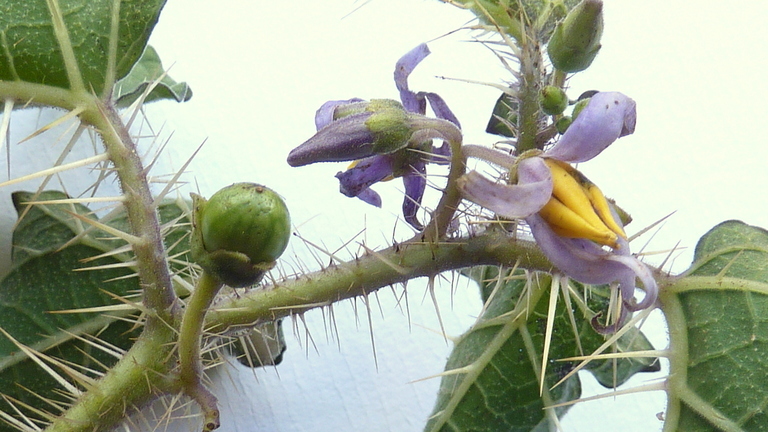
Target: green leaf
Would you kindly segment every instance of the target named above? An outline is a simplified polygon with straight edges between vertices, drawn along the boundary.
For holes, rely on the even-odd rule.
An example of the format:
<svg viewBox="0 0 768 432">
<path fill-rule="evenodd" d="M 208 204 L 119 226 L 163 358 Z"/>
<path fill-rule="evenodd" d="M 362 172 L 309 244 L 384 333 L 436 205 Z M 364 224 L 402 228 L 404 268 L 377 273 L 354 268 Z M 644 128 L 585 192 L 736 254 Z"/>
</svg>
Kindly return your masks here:
<svg viewBox="0 0 768 432">
<path fill-rule="evenodd" d="M 112 296 L 128 297 L 137 295 L 140 287 L 132 269 L 124 265 L 130 258 L 128 252 L 92 260 L 96 256 L 111 251 L 122 243 L 97 230 L 84 231 L 88 224 L 73 217 L 74 213 L 96 219 L 85 206 L 74 204 L 48 204 L 34 205 L 25 212 L 34 194 L 27 192 L 17 192 L 12 196 L 18 212 L 25 215 L 14 232 L 14 268 L 0 283 L 0 327 L 17 341 L 47 355 L 89 368 L 78 371 L 92 377 L 117 361 L 116 357 L 74 337 L 92 335 L 114 347 L 128 349 L 140 330 L 131 323 L 120 320 L 132 312 L 118 310 L 107 313 L 50 313 L 56 311 L 88 308 L 119 304 Z M 66 404 L 66 398 L 61 395 L 61 386 L 23 353 L 8 337 L 0 335 L 0 392 L 39 409 L 51 410 L 51 406 L 35 395 Z M 176 222 L 174 228 L 167 228 L 166 244 L 181 252 L 177 258 L 179 268 L 186 268 L 184 251 L 188 248 L 189 223 L 181 223 L 187 209 L 183 203 L 165 202 L 158 209 L 162 222 Z M 35 202 L 69 198 L 56 190 L 40 193 Z M 116 227 L 127 225 L 124 214 L 118 213 L 109 223 Z M 13 430 L 0 424 L 0 431 Z M 12 412 L 6 405 L 2 410 Z M 66 377 L 60 369 L 53 368 Z"/>
<path fill-rule="evenodd" d="M 768 412 L 765 408 L 768 395 L 768 297 L 765 293 L 768 280 L 768 231 L 736 221 L 726 221 L 716 226 L 701 238 L 695 250 L 694 262 L 686 277 L 677 284 L 672 284 L 668 290 L 675 298 L 663 300 L 670 328 L 680 330 L 671 332 L 672 347 L 669 401 L 671 408 L 679 407 L 679 419 L 676 415 L 668 416 L 675 423 L 667 426 L 675 430 L 701 432 L 723 430 L 768 431 Z M 676 376 L 688 377 L 684 382 L 675 382 Z"/>
<path fill-rule="evenodd" d="M 628 358 L 597 360 L 590 362 L 585 369 L 590 372 L 603 387 L 614 389 L 623 384 L 637 373 L 646 372 L 659 372 L 660 364 L 656 357 L 643 357 L 641 358 Z M 612 352 L 624 352 L 654 350 L 654 348 L 643 332 L 636 328 L 631 328 L 614 344 Z M 590 310 L 597 311 L 608 311 L 610 299 L 610 288 L 606 286 L 591 286 L 588 304 Z M 585 353 L 591 353 L 604 343 L 604 337 L 596 332 L 592 331 L 586 331 L 581 334 L 581 342 Z M 590 319 L 582 316 L 575 316 L 576 322 L 582 326 Z M 581 293 L 585 289 L 584 285 L 577 282 L 570 281 Z"/>
<path fill-rule="evenodd" d="M 485 311 L 475 325 L 459 339 L 447 362 L 446 371 L 463 371 L 444 375 L 436 405 L 425 431 L 504 431 L 549 431 L 552 424 L 544 407 L 577 399 L 581 393 L 579 376 L 575 375 L 550 391 L 552 386 L 572 370 L 575 364 L 556 359 L 582 355 L 577 339 L 586 355 L 604 343 L 605 338 L 593 330 L 589 317 L 582 316 L 577 309 L 574 314 L 575 330 L 562 297 L 557 301 L 543 397 L 535 371 L 541 364 L 549 307 L 550 275 L 535 274 L 526 278 L 524 273 L 502 273 L 501 283 L 497 267 L 475 267 L 465 273 L 480 283 L 482 297 L 486 303 Z M 600 382 L 607 387 L 617 386 L 639 371 L 656 369 L 655 359 L 621 359 L 591 362 L 590 367 Z M 616 344 L 619 350 L 650 349 L 650 342 L 636 329 Z M 592 287 L 590 307 L 604 308 L 609 294 L 607 287 Z M 569 405 L 555 409 L 557 417 L 564 415 Z M 581 284 L 575 284 L 577 289 L 585 289 Z"/>
<path fill-rule="evenodd" d="M 129 74 L 116 83 L 113 94 L 117 107 L 127 107 L 137 100 L 146 90 L 150 85 L 157 84 L 144 99 L 144 103 L 152 102 L 157 100 L 172 99 L 178 102 L 187 102 L 192 96 L 192 91 L 185 82 L 178 83 L 166 74 L 159 56 L 154 48 L 148 45 L 141 57 L 131 70 Z"/>
<path fill-rule="evenodd" d="M 115 67 L 116 80 L 125 76 L 142 53 L 165 1 L 157 0 L 6 0 L 0 3 L 0 50 L 0 80 L 18 80 L 65 88 L 71 88 L 64 60 L 65 53 L 71 50 L 86 89 L 99 95 L 104 89 L 108 67 L 113 14 L 118 13 Z M 68 43 L 56 35 L 56 23 L 49 5 L 57 7 L 64 22 L 64 29 L 69 39 Z"/>
<path fill-rule="evenodd" d="M 446 372 L 464 368 L 464 373 L 449 373 L 442 379 L 435 409 L 426 427 L 425 431 L 521 431 L 548 430 L 549 421 L 544 407 L 549 404 L 570 401 L 580 396 L 580 382 L 578 376 L 574 376 L 553 390 L 547 390 L 574 367 L 569 363 L 550 360 L 547 369 L 545 392 L 551 403 L 546 403 L 539 393 L 539 382 L 534 371 L 540 367 L 546 323 L 550 277 L 538 274 L 538 280 L 531 281 L 532 290 L 518 303 L 526 289 L 527 279 L 518 277 L 506 280 L 496 291 L 478 323 L 458 340 L 446 364 Z M 553 335 L 550 359 L 573 356 L 578 354 L 572 330 L 560 306 Z M 471 270 L 472 277 L 480 282 L 486 298 L 498 283 L 498 270 L 494 267 L 479 267 Z M 565 413 L 568 407 L 556 409 L 558 417 Z M 531 310 L 525 310 L 528 300 Z"/>
<path fill-rule="evenodd" d="M 490 119 L 486 127 L 486 132 L 501 136 L 514 138 L 517 134 L 516 130 L 518 121 L 518 103 L 515 98 L 503 92 L 496 102 Z"/>
</svg>

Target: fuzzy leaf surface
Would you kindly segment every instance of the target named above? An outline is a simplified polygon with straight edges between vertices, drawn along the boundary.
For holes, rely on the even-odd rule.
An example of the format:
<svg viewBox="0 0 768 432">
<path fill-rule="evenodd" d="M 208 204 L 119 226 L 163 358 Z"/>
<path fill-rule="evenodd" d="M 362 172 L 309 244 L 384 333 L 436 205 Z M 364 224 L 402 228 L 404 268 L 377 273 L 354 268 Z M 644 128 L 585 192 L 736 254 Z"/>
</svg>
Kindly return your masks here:
<svg viewBox="0 0 768 432">
<path fill-rule="evenodd" d="M 519 276 L 511 278 L 507 271 L 502 283 L 498 282 L 498 268 L 489 266 L 475 268 L 468 274 L 480 283 L 483 299 L 487 302 L 485 311 L 477 324 L 459 339 L 447 362 L 446 371 L 466 368 L 467 373 L 445 375 L 442 380 L 435 409 L 425 430 L 466 432 L 471 431 L 499 432 L 516 431 L 548 431 L 552 425 L 543 407 L 576 399 L 581 395 L 579 376 L 575 375 L 556 388 L 549 391 L 550 403 L 540 395 L 539 384 L 535 371 L 540 366 L 544 345 L 548 308 L 550 276 L 539 274 L 529 282 Z M 556 359 L 580 355 L 577 337 L 585 353 L 590 353 L 604 342 L 604 337 L 594 331 L 589 320 L 575 311 L 576 330 L 572 325 L 564 301 L 560 297 L 557 304 L 546 376 L 545 392 L 574 367 L 574 363 L 557 361 Z M 654 370 L 655 359 L 640 359 L 633 361 L 623 359 L 615 361 L 592 362 L 592 371 L 605 386 L 619 385 L 638 371 Z M 514 331 L 502 344 L 494 343 L 505 323 L 512 319 L 509 312 L 518 313 L 522 310 L 527 315 L 523 326 Z M 641 333 L 631 332 L 636 337 L 617 343 L 619 349 L 647 349 L 651 345 Z M 534 301 L 535 296 L 526 293 L 526 283 L 537 285 L 542 294 Z M 568 410 L 568 406 L 555 409 L 559 418 Z M 593 292 L 593 298 L 601 298 Z"/>
<path fill-rule="evenodd" d="M 682 398 L 679 423 L 674 430 L 703 432 L 721 430 L 698 413 L 703 408 L 714 408 L 722 416 L 745 431 L 768 431 L 768 352 L 768 294 L 725 288 L 721 289 L 688 290 L 677 294 L 682 307 L 683 323 L 671 320 L 679 317 L 670 316 L 670 325 L 684 325 L 687 332 L 687 388 L 702 400 L 690 403 L 690 398 Z M 701 238 L 696 248 L 691 276 L 709 276 L 716 281 L 727 277 L 737 281 L 768 283 L 768 231 L 737 221 L 726 221 L 716 226 Z M 669 397 L 675 399 L 680 396 L 673 391 Z"/>
<path fill-rule="evenodd" d="M 100 94 L 106 82 L 112 31 L 113 14 L 117 14 L 117 31 L 115 67 L 116 80 L 125 76 L 142 53 L 165 1 L 159 0 L 5 0 L 0 3 L 0 47 L 3 53 L 0 57 L 0 80 L 17 80 L 70 89 L 69 78 L 65 67 L 63 41 L 56 37 L 54 18 L 49 5 L 57 7 L 60 12 L 79 73 L 87 90 Z"/>
<path fill-rule="evenodd" d="M 497 318 L 514 310 L 519 301 L 526 302 L 526 279 L 510 278 L 498 287 L 478 323 L 458 340 L 446 364 L 445 371 L 466 368 L 467 373 L 446 375 L 442 378 L 436 406 L 424 431 L 464 432 L 473 431 L 496 432 L 515 432 L 547 430 L 549 421 L 544 410 L 545 402 L 539 393 L 539 383 L 535 370 L 540 367 L 547 313 L 548 295 L 544 294 L 531 302 L 527 320 L 520 320 L 520 324 L 503 342 L 502 327 L 513 318 L 503 319 Z M 573 331 L 565 322 L 558 322 L 553 334 L 551 359 L 576 355 Z M 581 391 L 579 377 L 575 376 L 550 392 L 553 403 L 565 402 L 579 397 Z M 471 270 L 472 279 L 480 281 L 483 293 L 489 293 L 497 286 L 498 269 L 488 266 Z M 568 363 L 549 361 L 545 389 L 549 388 L 571 369 L 572 365 Z M 539 289 L 548 292 L 549 277 L 541 275 L 541 280 L 531 282 L 542 285 Z M 533 351 L 526 345 L 526 333 L 533 342 Z M 558 416 L 563 415 L 567 407 L 557 409 Z M 495 325 L 482 324 L 495 319 Z M 560 313 L 555 321 L 561 321 Z"/>
<path fill-rule="evenodd" d="M 129 257 L 128 253 L 91 260 L 95 256 L 111 250 L 118 245 L 107 235 L 95 230 L 84 233 L 87 224 L 74 218 L 73 213 L 96 219 L 86 207 L 75 204 L 32 205 L 14 232 L 13 270 L 0 282 L 0 327 L 20 343 L 51 356 L 98 371 L 113 364 L 118 359 L 92 345 L 76 339 L 73 335 L 98 335 L 99 339 L 121 349 L 127 349 L 138 334 L 131 323 L 118 320 L 118 316 L 125 316 L 131 311 L 116 311 L 108 314 L 92 313 L 50 313 L 56 311 L 97 307 L 119 303 L 109 293 L 123 297 L 136 296 L 139 286 L 133 270 L 125 266 L 84 271 L 73 270 L 106 265 L 123 264 Z M 61 388 L 52 378 L 31 360 L 22 355 L 20 349 L 5 335 L 0 337 L 0 392 L 39 409 L 52 410 L 51 405 L 41 401 L 35 394 L 57 401 L 63 401 L 64 397 L 57 393 Z M 47 191 L 36 197 L 29 192 L 16 192 L 13 197 L 18 212 L 22 214 L 28 201 L 39 201 L 69 198 L 61 192 Z M 164 221 L 177 220 L 185 211 L 172 203 L 166 203 L 158 209 Z M 184 229 L 189 230 L 183 226 L 169 231 L 173 238 L 165 238 L 180 248 L 186 248 Z M 116 226 L 126 222 L 119 213 L 111 222 Z M 94 372 L 78 370 L 94 378 Z M 0 424 L 0 431 L 13 430 Z M 69 242 L 78 234 L 82 234 L 75 242 Z M 2 410 L 12 412 L 7 405 Z M 60 369 L 52 368 L 66 376 Z"/>
</svg>

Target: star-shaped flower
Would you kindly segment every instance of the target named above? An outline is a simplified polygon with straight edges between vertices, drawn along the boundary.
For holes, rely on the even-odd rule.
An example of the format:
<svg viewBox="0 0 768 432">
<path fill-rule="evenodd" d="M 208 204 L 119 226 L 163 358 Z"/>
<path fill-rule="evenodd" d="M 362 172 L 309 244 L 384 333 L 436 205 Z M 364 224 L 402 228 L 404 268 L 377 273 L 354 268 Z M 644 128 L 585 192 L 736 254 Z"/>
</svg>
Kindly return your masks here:
<svg viewBox="0 0 768 432">
<path fill-rule="evenodd" d="M 340 192 L 349 197 L 357 197 L 374 206 L 381 207 L 381 197 L 369 187 L 376 183 L 399 177 L 403 179 L 405 196 L 402 208 L 405 220 L 419 231 L 423 226 L 416 217 L 426 186 L 426 166 L 429 162 L 443 164 L 450 158 L 450 145 L 445 141 L 439 148 L 433 145 L 432 138 L 461 140 L 458 121 L 441 97 L 435 93 L 410 91 L 406 80 L 416 66 L 430 53 L 426 44 L 421 44 L 402 57 L 396 64 L 394 78 L 402 103 L 390 100 L 372 100 L 368 102 L 358 98 L 326 102 L 316 113 L 315 122 L 318 132 L 311 138 L 290 152 L 287 162 L 292 166 L 300 166 L 317 162 L 354 161 L 347 170 L 336 174 L 340 182 Z M 427 102 L 438 119 L 425 117 Z"/>
<path fill-rule="evenodd" d="M 458 186 L 464 197 L 506 218 L 524 219 L 541 249 L 558 269 L 575 280 L 589 284 L 607 284 L 618 282 L 626 308 L 631 311 L 643 309 L 654 305 L 657 297 L 657 285 L 649 268 L 632 255 L 620 220 L 611 205 L 597 187 L 569 164 L 591 160 L 620 137 L 630 134 L 634 131 L 636 116 L 635 102 L 624 94 L 613 92 L 596 93 L 557 143 L 547 151 L 534 151 L 516 158 L 500 152 L 465 146 L 465 154 L 470 157 L 477 157 L 510 170 L 510 177 L 517 180 L 512 184 L 496 182 L 473 171 L 460 178 Z M 645 296 L 639 303 L 633 299 L 637 278 L 641 281 Z"/>
</svg>

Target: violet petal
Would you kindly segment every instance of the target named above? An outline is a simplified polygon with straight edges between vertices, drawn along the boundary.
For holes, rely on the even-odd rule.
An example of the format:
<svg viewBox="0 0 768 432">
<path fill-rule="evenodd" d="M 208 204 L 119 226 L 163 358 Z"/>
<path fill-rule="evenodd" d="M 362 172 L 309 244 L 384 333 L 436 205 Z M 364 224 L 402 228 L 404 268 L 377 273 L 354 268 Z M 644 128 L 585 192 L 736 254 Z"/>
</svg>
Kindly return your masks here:
<svg viewBox="0 0 768 432">
<path fill-rule="evenodd" d="M 356 197 L 367 203 L 376 207 L 381 208 L 382 204 L 382 200 L 379 194 L 373 190 L 368 188 L 361 191 Z"/>
<path fill-rule="evenodd" d="M 518 175 L 521 181 L 516 185 L 511 185 L 499 183 L 489 180 L 474 170 L 458 179 L 457 185 L 463 196 L 467 199 L 504 217 L 512 219 L 525 218 L 538 211 L 551 199 L 552 189 L 552 179 L 550 171 L 541 158 L 534 157 L 521 161 L 518 167 Z"/>
<path fill-rule="evenodd" d="M 610 283 L 621 279 L 632 271 L 618 262 L 606 259 L 612 254 L 589 240 L 562 237 L 554 233 L 547 223 L 537 214 L 525 218 L 537 243 L 544 253 L 560 271 L 577 281 L 584 283 L 597 285 Z"/>
<path fill-rule="evenodd" d="M 442 97 L 435 93 L 429 92 L 418 93 L 425 95 L 431 107 L 437 118 L 438 118 L 450 121 L 458 127 L 461 128 L 459 121 L 455 115 L 450 109 Z"/>
<path fill-rule="evenodd" d="M 419 97 L 409 89 L 407 81 L 408 77 L 419 63 L 430 54 L 427 44 L 422 43 L 404 55 L 397 61 L 394 73 L 394 78 L 396 86 L 400 94 L 400 98 L 404 106 L 407 111 L 421 114 L 425 114 L 426 110 L 426 102 L 423 96 Z"/>
<path fill-rule="evenodd" d="M 575 280 L 583 283 L 596 285 L 607 284 L 618 281 L 625 307 L 632 311 L 640 310 L 651 306 L 655 303 L 658 292 L 658 287 L 649 268 L 635 257 L 629 254 L 629 246 L 625 241 L 620 243 L 622 254 L 605 250 L 591 241 L 580 239 L 565 238 L 555 234 L 544 220 L 537 214 L 525 219 L 528 224 L 537 243 L 544 253 L 557 268 L 565 274 Z M 636 277 L 641 279 L 646 297 L 639 303 L 635 303 L 634 299 L 635 283 Z"/>
<path fill-rule="evenodd" d="M 334 100 L 325 102 L 316 112 L 315 117 L 315 124 L 318 131 L 329 124 L 334 120 L 334 114 L 338 106 L 362 101 L 364 99 L 356 98 L 345 100 Z"/>
<path fill-rule="evenodd" d="M 349 161 L 364 158 L 372 155 L 373 142 L 375 138 L 366 125 L 366 121 L 372 114 L 367 112 L 348 116 L 332 122 L 317 132 L 314 136 L 291 151 L 287 159 L 289 165 L 295 167 L 320 162 Z"/>
<path fill-rule="evenodd" d="M 417 212 L 421 205 L 421 201 L 426 188 L 426 168 L 424 163 L 419 163 L 403 176 L 403 182 L 405 190 L 405 196 L 402 207 L 404 218 L 409 224 L 418 230 L 423 230 L 423 225 L 417 220 Z"/>
<path fill-rule="evenodd" d="M 633 133 L 636 121 L 636 104 L 632 99 L 618 92 L 599 92 L 593 96 L 588 104 L 569 127 L 557 143 L 543 155 L 570 163 L 583 162 L 591 159 L 600 153 L 620 137 Z"/>
<path fill-rule="evenodd" d="M 355 166 L 346 171 L 337 173 L 336 176 L 340 182 L 340 192 L 349 197 L 353 197 L 357 196 L 371 185 L 384 179 L 393 173 L 392 158 L 384 155 L 377 155 L 360 160 Z"/>
</svg>

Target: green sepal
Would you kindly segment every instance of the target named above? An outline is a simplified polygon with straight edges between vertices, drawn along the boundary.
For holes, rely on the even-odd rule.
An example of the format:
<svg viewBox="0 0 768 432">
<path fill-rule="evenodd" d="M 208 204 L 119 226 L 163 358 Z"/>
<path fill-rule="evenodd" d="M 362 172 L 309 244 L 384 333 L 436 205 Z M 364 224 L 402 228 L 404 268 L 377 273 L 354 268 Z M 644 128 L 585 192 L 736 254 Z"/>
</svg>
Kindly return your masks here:
<svg viewBox="0 0 768 432">
<path fill-rule="evenodd" d="M 411 126 L 410 116 L 401 103 L 393 100 L 385 99 L 372 99 L 365 111 L 373 113 L 365 122 L 366 127 L 374 137 L 372 149 L 373 153 L 378 154 L 389 154 L 407 147 L 410 139 L 413 133 Z"/>
<path fill-rule="evenodd" d="M 540 104 L 543 112 L 548 115 L 557 115 L 562 114 L 567 107 L 569 102 L 567 95 L 561 88 L 549 85 L 542 88 L 540 95 Z"/>
</svg>

